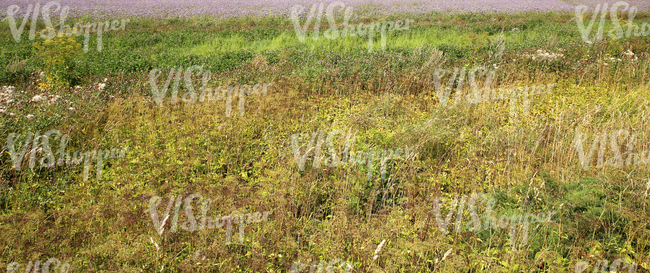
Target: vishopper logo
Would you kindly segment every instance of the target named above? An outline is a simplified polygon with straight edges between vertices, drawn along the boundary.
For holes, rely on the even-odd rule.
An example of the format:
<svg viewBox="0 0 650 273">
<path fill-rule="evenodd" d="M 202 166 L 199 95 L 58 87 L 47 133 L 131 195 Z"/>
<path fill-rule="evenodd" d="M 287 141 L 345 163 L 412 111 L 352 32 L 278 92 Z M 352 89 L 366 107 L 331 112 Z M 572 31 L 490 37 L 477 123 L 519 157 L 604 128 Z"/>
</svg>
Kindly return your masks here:
<svg viewBox="0 0 650 273">
<path fill-rule="evenodd" d="M 36 24 L 39 14 L 39 10 L 45 24 L 45 28 L 39 32 L 41 38 L 48 40 L 54 38 L 57 34 L 51 19 L 51 13 L 61 11 L 58 26 L 60 26 L 59 30 L 59 34 L 64 34 L 68 36 L 74 35 L 79 36 L 84 32 L 84 52 L 88 52 L 90 36 L 91 32 L 97 32 L 97 50 L 101 53 L 103 46 L 102 39 L 103 33 L 110 30 L 114 31 L 119 30 L 124 30 L 126 25 L 131 19 L 117 20 L 84 24 L 78 22 L 74 24 L 72 28 L 65 23 L 69 10 L 68 6 L 62 7 L 60 3 L 56 1 L 49 1 L 41 8 L 40 3 L 33 4 L 29 4 L 26 11 L 18 28 L 15 17 L 19 12 L 21 7 L 17 5 L 12 5 L 7 8 L 7 15 L 6 19 L 9 25 L 13 37 L 16 43 L 20 43 L 25 26 L 31 14 L 31 22 L 29 34 L 29 40 L 34 40 L 36 33 Z"/>
<path fill-rule="evenodd" d="M 615 168 L 619 168 L 625 165 L 626 166 L 650 163 L 650 153 L 646 150 L 640 153 L 633 152 L 636 145 L 637 135 L 630 135 L 629 131 L 625 130 L 618 130 L 608 134 L 606 130 L 601 134 L 595 133 L 591 147 L 586 155 L 583 146 L 583 141 L 587 135 L 576 130 L 576 134 L 574 139 L 572 145 L 576 150 L 580 164 L 582 165 L 584 170 L 588 170 L 595 151 L 599 147 L 599 151 L 597 164 L 597 168 L 603 168 L 607 164 Z M 606 160 L 604 159 L 606 147 L 609 139 L 609 144 L 614 156 Z M 627 140 L 626 151 L 622 154 L 619 145 L 620 140 Z M 623 157 L 627 155 L 626 159 Z"/>
<path fill-rule="evenodd" d="M 372 180 L 372 176 L 374 172 L 374 164 L 375 156 L 379 159 L 381 164 L 380 171 L 382 180 L 386 180 L 388 161 L 392 159 L 403 159 L 412 154 L 415 147 L 392 150 L 372 150 L 368 152 L 359 151 L 355 153 L 351 151 L 353 146 L 356 141 L 356 136 L 349 132 L 345 137 L 344 144 L 344 149 L 341 155 L 334 147 L 334 140 L 339 133 L 342 136 L 346 133 L 341 130 L 333 130 L 329 132 L 325 140 L 322 129 L 312 133 L 309 143 L 301 155 L 301 149 L 304 144 L 299 146 L 299 141 L 300 133 L 293 134 L 291 137 L 291 147 L 293 151 L 295 160 L 301 172 L 305 170 L 305 163 L 309 154 L 314 151 L 312 168 L 316 169 L 320 169 L 321 165 L 321 161 L 324 154 L 322 150 L 323 142 L 327 142 L 327 150 L 330 156 L 324 160 L 324 165 L 331 168 L 337 167 L 342 163 L 347 163 L 351 165 L 359 164 L 367 166 L 367 174 L 368 180 Z"/>
<path fill-rule="evenodd" d="M 516 105 L 517 97 L 522 97 L 523 103 L 523 113 L 528 116 L 530 107 L 530 97 L 535 95 L 550 94 L 555 83 L 544 85 L 544 84 L 520 87 L 510 87 L 494 89 L 491 86 L 494 79 L 496 68 L 491 70 L 484 66 L 475 66 L 470 69 L 468 74 L 465 66 L 461 69 L 454 68 L 453 74 L 444 69 L 435 69 L 433 76 L 434 85 L 439 102 L 442 107 L 447 107 L 449 97 L 454 85 L 456 88 L 454 103 L 456 105 L 460 104 L 463 98 L 463 86 L 467 77 L 472 92 L 464 97 L 468 103 L 473 104 L 484 102 L 503 100 L 509 100 L 510 112 L 510 116 L 514 118 L 516 111 Z M 480 88 L 476 80 L 478 71 L 482 72 L 478 75 L 481 77 L 485 76 L 484 87 Z M 448 73 L 451 75 L 445 88 L 442 87 L 442 78 Z"/>
<path fill-rule="evenodd" d="M 533 213 L 517 214 L 510 216 L 503 215 L 498 219 L 492 216 L 496 200 L 493 198 L 488 199 L 486 195 L 481 193 L 472 195 L 468 198 L 467 196 L 462 196 L 459 203 L 458 197 L 454 197 L 449 210 L 443 221 L 441 209 L 444 206 L 445 198 L 438 197 L 434 199 L 433 208 L 430 212 L 434 212 L 435 218 L 440 231 L 445 236 L 451 229 L 449 225 L 455 210 L 456 212 L 456 220 L 454 228 L 455 232 L 462 232 L 462 219 L 466 202 L 470 211 L 471 221 L 466 224 L 467 231 L 478 232 L 492 228 L 494 229 L 501 228 L 505 229 L 509 227 L 511 236 L 510 245 L 514 250 L 516 239 L 516 224 L 523 224 L 523 237 L 520 245 L 524 245 L 528 240 L 528 235 L 529 225 L 534 222 L 548 222 L 556 212 L 552 211 L 545 213 Z M 486 205 L 484 217 L 484 224 L 481 224 L 481 220 L 478 215 L 476 203 L 481 201 L 482 198 Z"/>
<path fill-rule="evenodd" d="M 59 273 L 65 273 L 69 271 L 70 267 L 69 263 L 62 264 L 61 261 L 56 258 L 51 258 L 47 260 L 41 265 L 41 260 L 31 261 L 28 263 L 24 272 L 39 272 L 40 269 L 44 273 L 48 273 L 52 270 L 51 272 L 57 272 L 54 270 L 59 269 Z M 10 262 L 7 267 L 7 273 L 15 273 L 19 272 L 20 267 L 20 263 L 16 262 Z"/>
<path fill-rule="evenodd" d="M 157 69 L 151 70 L 149 74 L 149 81 L 155 102 L 162 107 L 163 100 L 171 83 L 172 77 L 174 80 L 171 96 L 171 105 L 177 104 L 179 87 L 181 82 L 181 77 L 184 76 L 186 92 L 181 98 L 184 103 L 191 104 L 195 103 L 197 100 L 202 103 L 206 101 L 219 100 L 225 99 L 226 109 L 226 117 L 230 117 L 232 110 L 232 101 L 233 95 L 239 98 L 239 114 L 243 117 L 244 109 L 245 96 L 262 94 L 266 95 L 272 83 L 259 83 L 252 86 L 248 85 L 237 86 L 217 87 L 216 89 L 208 88 L 208 83 L 213 75 L 210 70 L 203 71 L 203 66 L 194 65 L 189 67 L 184 71 L 182 66 L 177 69 L 174 66 L 170 71 L 161 89 L 158 88 L 157 80 L 161 75 L 161 70 Z M 202 85 L 198 90 L 201 96 L 197 96 L 192 80 L 192 75 L 193 71 L 199 71 L 199 73 L 203 73 L 202 78 Z"/>
<path fill-rule="evenodd" d="M 619 272 L 619 265 L 623 264 L 621 267 L 622 270 L 628 267 L 628 273 L 633 273 L 637 271 L 638 264 L 632 264 L 625 259 L 620 258 L 613 261 L 609 267 L 608 271 L 608 260 L 598 260 L 595 265 L 593 272 L 598 272 L 600 268 L 601 272 Z M 589 262 L 581 261 L 576 264 L 575 269 L 575 273 L 581 273 L 589 268 Z"/>
<path fill-rule="evenodd" d="M 612 5 L 609 11 L 614 28 L 608 31 L 608 35 L 611 39 L 616 40 L 621 39 L 625 35 L 625 38 L 630 38 L 634 29 L 634 36 L 646 36 L 650 34 L 650 25 L 643 23 L 641 27 L 633 23 L 634 18 L 637 12 L 637 7 L 635 6 L 630 7 L 629 3 L 622 1 L 618 1 Z M 600 12 L 600 19 L 596 37 L 596 41 L 602 40 L 603 36 L 605 21 L 608 11 L 608 3 L 604 3 L 603 5 L 597 3 L 591 19 L 588 25 L 586 27 L 583 21 L 584 13 L 587 11 L 588 7 L 584 5 L 576 6 L 575 11 L 576 21 L 582 40 L 586 43 L 592 43 L 590 38 L 593 26 Z M 625 33 L 624 32 L 618 18 L 618 8 L 623 7 L 620 11 L 628 11 L 628 19 L 625 25 L 627 28 Z"/>
<path fill-rule="evenodd" d="M 381 42 L 382 50 L 386 50 L 387 31 L 400 31 L 409 29 L 409 25 L 414 20 L 407 19 L 403 28 L 404 22 L 400 20 L 392 22 L 373 22 L 366 25 L 359 23 L 356 27 L 349 23 L 353 13 L 353 7 L 346 7 L 345 12 L 343 26 L 341 33 L 339 31 L 336 20 L 333 18 L 336 7 L 345 8 L 345 3 L 338 1 L 329 4 L 326 9 L 328 22 L 331 29 L 324 31 L 323 36 L 328 39 L 333 40 L 338 38 L 342 38 L 356 36 L 362 37 L 367 35 L 368 39 L 368 53 L 373 52 L 373 38 L 375 32 L 381 33 Z M 303 26 L 300 25 L 299 16 L 304 10 L 304 6 L 300 5 L 295 5 L 291 7 L 291 20 L 293 23 L 296 34 L 301 43 L 305 43 L 305 39 L 306 33 L 316 12 L 316 4 L 313 4 Z M 324 7 L 323 3 L 318 4 L 318 15 L 315 23 L 313 35 L 313 40 L 318 40 Z"/>
<path fill-rule="evenodd" d="M 108 150 L 94 150 L 80 153 L 78 150 L 72 156 L 65 151 L 69 137 L 68 133 L 62 136 L 60 130 L 52 129 L 41 135 L 38 131 L 34 134 L 30 131 L 21 146 L 18 134 L 12 133 L 8 135 L 6 147 L 12 161 L 13 167 L 19 172 L 22 168 L 22 161 L 31 142 L 33 147 L 30 151 L 29 168 L 33 169 L 36 161 L 36 155 L 39 151 L 46 154 L 39 162 L 41 167 L 54 167 L 56 164 L 56 159 L 50 145 L 50 136 L 56 135 L 53 140 L 60 138 L 59 155 L 58 166 L 63 166 L 64 161 L 68 165 L 77 165 L 84 161 L 84 181 L 88 180 L 90 167 L 89 165 L 91 161 L 96 159 L 96 175 L 98 181 L 102 178 L 103 161 L 109 159 L 125 158 L 125 153 L 129 148 L 114 149 Z M 17 148 L 15 144 L 19 144 Z M 33 135 L 33 142 L 31 141 Z"/>
<path fill-rule="evenodd" d="M 459 104 L 462 99 L 462 88 L 465 81 L 466 71 L 465 67 L 461 68 L 460 78 L 458 75 L 459 69 L 455 67 L 453 73 L 450 77 L 445 89 L 442 88 L 441 80 L 448 71 L 444 69 L 436 69 L 433 75 L 434 85 L 439 102 L 442 107 L 446 107 L 449 96 L 455 84 L 457 91 L 456 90 L 455 104 Z M 476 72 L 480 70 L 482 71 L 481 76 L 486 76 L 485 84 L 483 90 L 489 90 L 495 75 L 495 69 L 488 71 L 488 68 L 484 66 L 475 66 L 469 70 L 469 74 L 467 74 L 468 80 L 473 92 L 472 94 L 468 94 L 466 98 L 469 103 L 478 103 L 482 101 L 487 101 L 489 93 L 484 96 L 481 96 L 479 87 L 476 83 Z"/>
<path fill-rule="evenodd" d="M 231 230 L 232 224 L 239 224 L 239 235 L 240 243 L 244 245 L 244 231 L 245 223 L 257 223 L 267 221 L 268 216 L 273 212 L 265 210 L 263 214 L 259 212 L 244 214 L 238 214 L 234 213 L 230 216 L 218 216 L 214 218 L 208 215 L 208 211 L 212 202 L 210 198 L 203 199 L 201 194 L 194 193 L 187 196 L 184 200 L 184 209 L 187 220 L 181 224 L 181 228 L 187 231 L 192 232 L 199 230 L 226 227 L 226 244 L 231 244 Z M 170 232 L 175 233 L 177 229 L 180 208 L 183 203 L 183 199 L 181 195 L 177 195 L 175 202 L 173 193 L 170 198 L 161 221 L 157 209 L 162 199 L 160 196 L 152 196 L 149 202 L 149 213 L 152 219 L 155 230 L 160 236 L 164 231 L 164 226 L 170 216 L 171 207 L 174 206 L 174 213 L 171 222 Z M 201 210 L 202 216 L 199 223 L 193 212 L 192 204 L 193 200 L 198 198 L 198 203 L 202 203 Z"/>
</svg>

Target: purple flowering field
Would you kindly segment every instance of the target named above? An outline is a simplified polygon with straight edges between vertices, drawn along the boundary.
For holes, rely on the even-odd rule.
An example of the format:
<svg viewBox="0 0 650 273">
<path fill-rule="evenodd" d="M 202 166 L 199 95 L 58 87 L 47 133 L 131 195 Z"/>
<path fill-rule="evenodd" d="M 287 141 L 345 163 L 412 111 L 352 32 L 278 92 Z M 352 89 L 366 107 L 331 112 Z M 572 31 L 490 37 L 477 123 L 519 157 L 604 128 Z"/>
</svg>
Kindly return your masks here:
<svg viewBox="0 0 650 273">
<path fill-rule="evenodd" d="M 287 16 L 291 6 L 299 4 L 305 6 L 318 2 L 302 0 L 277 0 L 273 1 L 259 0 L 236 1 L 230 0 L 203 0 L 199 1 L 165 0 L 60 0 L 60 4 L 70 6 L 70 16 L 115 17 L 130 16 L 156 18 L 193 17 L 214 16 L 223 17 L 268 16 L 272 15 L 281 16 Z M 451 1 L 437 0 L 433 1 L 413 0 L 350 0 L 345 2 L 347 6 L 364 7 L 372 7 L 372 11 L 377 15 L 399 14 L 400 13 L 419 14 L 433 12 L 509 12 L 542 11 L 573 11 L 575 5 L 584 4 L 591 7 L 604 1 L 598 0 L 583 0 L 573 1 L 551 0 L 455 0 Z M 1 1 L 0 6 L 0 15 L 6 16 L 7 7 L 11 5 L 25 6 L 39 2 L 31 0 L 18 0 L 16 1 Z M 650 1 L 640 0 L 629 0 L 628 3 L 642 9 L 647 9 L 650 5 Z M 334 1 L 323 1 L 327 4 Z M 46 4 L 42 0 L 40 4 Z M 21 15 L 25 9 L 21 9 Z"/>
</svg>

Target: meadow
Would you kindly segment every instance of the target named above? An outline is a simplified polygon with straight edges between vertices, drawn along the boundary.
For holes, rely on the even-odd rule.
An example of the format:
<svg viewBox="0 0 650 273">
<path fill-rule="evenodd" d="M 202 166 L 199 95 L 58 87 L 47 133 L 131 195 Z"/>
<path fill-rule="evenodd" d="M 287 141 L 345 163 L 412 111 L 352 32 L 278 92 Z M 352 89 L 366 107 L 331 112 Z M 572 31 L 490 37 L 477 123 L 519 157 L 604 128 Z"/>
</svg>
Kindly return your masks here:
<svg viewBox="0 0 650 273">
<path fill-rule="evenodd" d="M 60 6 L 70 6 L 65 24 L 115 22 L 125 25 L 100 33 L 98 24 L 79 35 L 49 37 L 44 16 L 24 15 L 32 1 L 0 2 L 0 246 L 0 270 L 22 273 L 47 261 L 58 272 L 332 272 L 420 272 L 581 272 L 592 272 L 604 262 L 626 264 L 625 272 L 650 272 L 650 103 L 650 34 L 613 39 L 607 35 L 617 27 L 611 19 L 592 12 L 599 1 L 344 1 L 345 7 L 355 7 L 349 22 L 365 23 L 412 20 L 407 30 L 385 32 L 385 50 L 378 31 L 370 47 L 367 37 L 349 36 L 330 39 L 328 20 L 324 14 L 317 39 L 313 20 L 301 42 L 291 18 L 291 6 L 302 5 L 301 25 L 314 2 L 210 1 L 60 1 Z M 605 37 L 584 42 L 574 8 L 580 3 L 590 6 L 582 19 L 585 26 L 595 17 L 591 37 L 596 36 L 601 22 Z M 647 3 L 630 0 L 639 10 L 631 25 L 650 24 Z M 65 149 L 75 163 L 74 151 L 101 151 L 85 157 L 91 162 L 70 164 L 60 148 L 66 135 Z M 12 4 L 21 7 L 14 17 L 16 30 L 25 21 L 18 43 L 8 15 Z M 52 23 L 58 34 L 60 10 L 51 9 Z M 119 149 L 123 154 L 102 160 L 93 158 Z M 628 11 L 618 10 L 620 25 L 628 23 Z M 345 15 L 342 7 L 334 15 L 340 27 Z M 497 97 L 487 96 L 490 85 Z M 43 137 L 53 129 L 60 133 Z"/>
</svg>

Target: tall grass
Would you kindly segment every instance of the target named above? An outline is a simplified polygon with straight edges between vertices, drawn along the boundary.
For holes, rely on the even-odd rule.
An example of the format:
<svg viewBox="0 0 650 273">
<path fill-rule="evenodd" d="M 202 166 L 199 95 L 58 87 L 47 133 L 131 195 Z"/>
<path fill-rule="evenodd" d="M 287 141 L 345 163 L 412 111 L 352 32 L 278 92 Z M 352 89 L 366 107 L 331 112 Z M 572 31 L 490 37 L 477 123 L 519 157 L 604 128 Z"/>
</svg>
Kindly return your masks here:
<svg viewBox="0 0 650 273">
<path fill-rule="evenodd" d="M 572 144 L 577 129 L 588 134 L 587 147 L 596 132 L 626 129 L 638 135 L 635 151 L 650 150 L 648 115 L 648 40 L 643 38 L 583 44 L 571 13 L 524 14 L 431 15 L 415 17 L 411 30 L 390 34 L 387 51 L 367 52 L 365 39 L 318 40 L 300 44 L 289 21 L 276 18 L 154 21 L 134 18 L 126 30 L 104 35 L 104 51 L 81 54 L 75 62 L 81 88 L 39 90 L 41 63 L 27 43 L 14 44 L 7 27 L 0 30 L 0 41 L 6 41 L 0 61 L 0 83 L 15 86 L 17 91 L 7 110 L 15 115 L 0 114 L 2 135 L 57 129 L 71 136 L 66 151 L 130 147 L 125 160 L 106 161 L 102 181 L 83 181 L 81 166 L 13 170 L 6 147 L 1 151 L 0 220 L 2 250 L 0 268 L 15 260 L 24 266 L 31 260 L 56 257 L 80 272 L 209 272 L 288 272 L 293 263 L 342 258 L 353 265 L 355 272 L 571 272 L 578 261 L 614 260 L 623 257 L 649 270 L 648 195 L 648 165 L 582 169 Z M 354 165 L 298 171 L 291 149 L 291 134 L 320 130 L 357 131 L 357 151 L 415 146 L 417 152 L 402 160 L 392 160 L 387 180 L 382 180 L 376 163 L 372 180 L 368 181 L 365 166 Z M 509 230 L 497 229 L 441 235 L 431 209 L 435 197 L 451 197 L 480 192 L 495 198 L 497 216 L 554 210 L 559 212 L 551 221 L 531 227 L 527 244 L 511 249 Z M 247 97 L 245 115 L 226 117 L 224 101 L 172 105 L 167 97 L 161 108 L 154 103 L 148 80 L 149 70 L 202 65 L 214 73 L 210 86 L 273 82 L 268 95 Z M 165 203 L 171 194 L 187 196 L 194 192 L 213 199 L 211 215 L 273 210 L 268 222 L 245 226 L 245 245 L 225 245 L 225 229 L 157 234 L 148 213 L 150 197 L 160 195 Z M 524 116 L 520 99 L 515 117 L 511 117 L 508 101 L 454 104 L 455 87 L 447 107 L 440 106 L 432 78 L 434 70 L 477 66 L 497 67 L 493 88 L 556 82 L 552 94 L 532 97 L 530 114 Z M 30 102 L 38 94 L 62 96 L 62 101 L 53 104 Z M 565 55 L 557 60 L 531 59 L 538 49 Z M 387 240 L 377 260 L 372 259 L 381 240 Z M 463 97 L 471 91 L 468 84 L 463 85 Z M 630 48 L 637 59 L 623 53 Z M 471 218 L 465 212 L 462 225 Z"/>
</svg>

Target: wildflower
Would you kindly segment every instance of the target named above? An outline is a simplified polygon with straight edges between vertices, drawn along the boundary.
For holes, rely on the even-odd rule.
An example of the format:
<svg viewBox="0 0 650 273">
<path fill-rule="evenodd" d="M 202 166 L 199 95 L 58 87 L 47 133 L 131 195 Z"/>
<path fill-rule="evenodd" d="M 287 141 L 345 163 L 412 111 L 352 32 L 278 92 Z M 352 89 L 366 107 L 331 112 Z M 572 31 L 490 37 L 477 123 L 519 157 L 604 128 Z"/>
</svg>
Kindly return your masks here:
<svg viewBox="0 0 650 273">
<path fill-rule="evenodd" d="M 13 102 L 13 91 L 16 89 L 12 86 L 8 86 L 10 87 L 3 86 L 3 91 L 4 92 L 0 93 L 0 103 L 9 104 L 12 102 Z"/>
<path fill-rule="evenodd" d="M 60 96 L 56 95 L 54 97 L 50 99 L 50 104 L 52 104 L 56 102 L 57 100 L 61 98 Z"/>
<path fill-rule="evenodd" d="M 102 83 L 99 83 L 98 86 L 99 86 L 99 90 L 102 91 L 104 90 L 106 84 Z"/>
<path fill-rule="evenodd" d="M 31 120 L 32 119 L 35 117 L 34 115 L 30 114 L 29 113 L 26 117 L 26 118 Z"/>
<path fill-rule="evenodd" d="M 531 55 L 526 54 L 522 55 L 527 58 L 531 58 L 534 60 L 540 59 L 541 60 L 555 60 L 559 58 L 563 58 L 564 56 L 563 54 L 559 53 L 549 53 L 545 51 L 544 50 L 538 49 L 535 54 Z"/>
<path fill-rule="evenodd" d="M 31 100 L 33 102 L 45 101 L 45 98 L 39 95 L 34 96 Z"/>
</svg>

